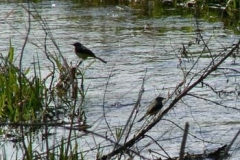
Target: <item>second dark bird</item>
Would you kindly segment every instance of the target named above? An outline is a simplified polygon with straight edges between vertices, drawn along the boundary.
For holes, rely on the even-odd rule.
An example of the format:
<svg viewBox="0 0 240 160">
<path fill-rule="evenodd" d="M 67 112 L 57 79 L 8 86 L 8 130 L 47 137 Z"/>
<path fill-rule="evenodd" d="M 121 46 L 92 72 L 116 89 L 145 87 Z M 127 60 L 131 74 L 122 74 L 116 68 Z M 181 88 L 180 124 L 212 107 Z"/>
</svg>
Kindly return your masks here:
<svg viewBox="0 0 240 160">
<path fill-rule="evenodd" d="M 148 109 L 144 116 L 140 119 L 137 121 L 139 122 L 143 120 L 143 119 L 149 115 L 151 115 L 149 116 L 155 115 L 160 111 L 163 106 L 162 101 L 166 98 L 161 97 L 157 97 L 148 107 Z"/>
<path fill-rule="evenodd" d="M 106 61 L 98 57 L 89 49 L 80 43 L 79 42 L 75 42 L 77 43 L 72 44 L 75 48 L 75 52 L 78 57 L 84 60 L 88 58 L 88 57 L 92 57 L 97 59 L 103 62 L 103 63 L 107 63 Z"/>
</svg>

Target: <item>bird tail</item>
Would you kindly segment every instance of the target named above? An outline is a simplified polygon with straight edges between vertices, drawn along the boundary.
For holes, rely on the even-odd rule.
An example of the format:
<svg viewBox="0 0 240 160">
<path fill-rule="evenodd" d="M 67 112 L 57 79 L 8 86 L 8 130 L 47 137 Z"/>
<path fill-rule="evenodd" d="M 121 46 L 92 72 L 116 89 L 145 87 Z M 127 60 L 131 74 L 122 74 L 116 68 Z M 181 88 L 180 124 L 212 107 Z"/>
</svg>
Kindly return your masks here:
<svg viewBox="0 0 240 160">
<path fill-rule="evenodd" d="M 141 118 L 136 122 L 141 122 L 147 115 L 146 113 L 142 118 Z"/>
<path fill-rule="evenodd" d="M 106 61 L 98 57 L 94 57 L 96 58 L 104 63 L 108 63 Z"/>
</svg>

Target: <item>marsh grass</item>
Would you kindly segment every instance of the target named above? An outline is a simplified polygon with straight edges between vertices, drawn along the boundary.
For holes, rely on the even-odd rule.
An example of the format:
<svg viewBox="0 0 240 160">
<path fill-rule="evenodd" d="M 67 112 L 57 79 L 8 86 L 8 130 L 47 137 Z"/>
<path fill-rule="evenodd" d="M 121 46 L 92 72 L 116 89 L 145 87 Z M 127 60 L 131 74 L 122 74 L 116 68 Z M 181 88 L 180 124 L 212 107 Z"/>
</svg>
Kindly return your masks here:
<svg viewBox="0 0 240 160">
<path fill-rule="evenodd" d="M 26 122 L 30 121 L 32 122 L 36 121 L 40 118 L 38 113 L 42 111 L 43 105 L 42 107 L 44 95 L 43 92 L 45 88 L 44 83 L 43 85 L 37 75 L 30 79 L 26 76 L 29 72 L 29 68 L 22 72 L 13 64 L 14 58 L 13 60 L 14 54 L 14 48 L 10 45 L 9 53 L 7 57 L 1 59 L 2 62 L 0 68 L 0 101 L 1 105 L 0 116 L 0 122 L 7 122 L 18 123 L 19 121 Z M 23 78 L 22 79 L 21 88 L 19 84 L 19 77 Z M 20 90 L 21 90 L 22 94 L 23 92 L 22 97 L 19 96 Z M 21 104 L 23 107 L 22 111 L 20 108 Z"/>
<path fill-rule="evenodd" d="M 13 142 L 17 147 L 13 157 L 27 159 L 78 159 L 78 146 L 76 142 L 72 140 L 76 135 L 72 134 L 72 130 L 84 130 L 89 128 L 83 107 L 84 100 L 88 89 L 84 89 L 84 78 L 86 70 L 90 67 L 92 63 L 85 67 L 80 69 L 78 68 L 81 63 L 80 63 L 75 66 L 71 66 L 63 57 L 63 61 L 58 56 L 48 55 L 49 61 L 51 61 L 53 65 L 50 74 L 43 78 L 41 74 L 38 63 L 34 63 L 33 70 L 23 68 L 16 65 L 14 57 L 15 57 L 14 47 L 10 43 L 8 55 L 6 57 L 2 56 L 0 58 L 1 62 L 0 69 L 0 119 L 1 129 L 0 133 L 6 142 L 6 143 Z M 69 135 L 53 145 L 54 142 L 49 141 L 49 137 L 56 135 L 56 127 L 64 128 L 69 130 Z M 34 148 L 37 143 L 41 143 L 45 144 L 46 151 L 42 153 L 34 149 Z M 6 155 L 6 150 L 1 151 Z M 84 159 L 84 154 L 80 156 Z M 57 78 L 53 77 L 57 74 Z"/>
<path fill-rule="evenodd" d="M 56 57 L 52 59 L 57 66 L 55 70 L 42 80 L 38 78 L 42 76 L 35 73 L 40 73 L 35 66 L 33 72 L 29 77 L 30 69 L 28 68 L 21 72 L 18 67 L 14 63 L 14 47 L 10 45 L 8 55 L 5 57 L 1 56 L 0 77 L 0 122 L 3 127 L 0 134 L 3 135 L 8 142 L 12 142 L 24 150 L 19 150 L 20 155 L 24 157 L 23 159 L 34 159 L 38 156 L 38 159 L 64 159 L 78 159 L 78 146 L 76 142 L 74 146 L 72 139 L 73 137 L 71 131 L 72 129 L 79 130 L 84 130 L 88 128 L 87 121 L 83 108 L 83 104 L 87 91 L 84 90 L 84 74 L 89 66 L 87 66 L 81 70 L 77 69 L 78 65 L 73 67 L 69 65 L 62 64 Z M 52 148 L 50 148 L 50 143 L 48 138 L 56 134 L 50 130 L 57 127 L 64 127 L 64 125 L 70 126 L 65 128 L 70 131 L 68 137 L 63 139 Z M 34 144 L 38 142 L 41 138 L 46 144 L 46 152 L 41 154 L 34 150 Z M 57 83 L 50 83 L 53 85 L 48 85 L 47 80 L 56 72 L 58 72 L 58 79 Z M 26 144 L 26 148 L 22 147 L 22 144 Z M 82 84 L 78 85 L 79 78 Z M 21 86 L 19 81 L 19 77 L 21 77 Z M 64 120 L 69 118 L 69 121 Z M 85 156 L 81 155 L 82 159 Z"/>
</svg>

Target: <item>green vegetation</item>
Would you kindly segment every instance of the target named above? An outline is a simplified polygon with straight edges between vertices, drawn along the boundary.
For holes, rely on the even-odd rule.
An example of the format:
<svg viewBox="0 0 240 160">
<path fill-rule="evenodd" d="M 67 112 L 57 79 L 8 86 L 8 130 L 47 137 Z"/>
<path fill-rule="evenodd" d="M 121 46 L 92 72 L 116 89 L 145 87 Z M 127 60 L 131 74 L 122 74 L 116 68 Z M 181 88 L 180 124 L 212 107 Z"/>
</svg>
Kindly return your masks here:
<svg viewBox="0 0 240 160">
<path fill-rule="evenodd" d="M 20 71 L 18 67 L 13 64 L 14 60 L 14 50 L 13 46 L 10 46 L 9 53 L 6 58 L 2 58 L 2 62 L 0 68 L 0 107 L 0 122 L 10 122 L 14 123 L 23 122 L 38 122 L 41 117 L 39 117 L 39 113 L 41 113 L 43 109 L 45 85 L 41 81 L 39 77 L 35 74 L 32 78 L 28 78 L 27 75 L 30 71 L 28 68 L 24 71 Z"/>
</svg>

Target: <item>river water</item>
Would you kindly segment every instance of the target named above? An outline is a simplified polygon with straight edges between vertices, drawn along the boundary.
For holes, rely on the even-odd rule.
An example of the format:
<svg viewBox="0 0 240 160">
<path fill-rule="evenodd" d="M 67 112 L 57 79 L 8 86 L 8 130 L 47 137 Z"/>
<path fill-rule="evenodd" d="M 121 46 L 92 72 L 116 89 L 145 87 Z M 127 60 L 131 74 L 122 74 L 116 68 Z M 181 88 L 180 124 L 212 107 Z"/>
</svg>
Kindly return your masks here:
<svg viewBox="0 0 240 160">
<path fill-rule="evenodd" d="M 184 77 L 180 67 L 180 60 L 187 71 L 193 66 L 203 48 L 203 43 L 188 45 L 195 42 L 197 38 L 195 20 L 193 16 L 173 15 L 149 14 L 151 8 L 146 12 L 142 8 L 134 7 L 134 4 L 128 6 L 120 5 L 90 5 L 86 3 L 74 3 L 70 1 L 45 1 L 33 4 L 41 16 L 45 19 L 62 54 L 68 61 L 75 64 L 79 61 L 74 52 L 72 43 L 79 41 L 92 50 L 95 54 L 109 63 L 105 64 L 97 60 L 86 70 L 84 87 L 88 89 L 86 97 L 86 113 L 93 131 L 97 131 L 104 135 L 107 129 L 103 116 L 103 103 L 106 110 L 106 119 L 115 132 L 114 128 L 125 124 L 136 102 L 144 78 L 145 76 L 144 92 L 141 103 L 141 108 L 137 116 L 137 120 L 145 113 L 146 107 L 156 96 L 160 95 L 167 98 Z M 189 136 L 185 152 L 194 153 L 202 153 L 206 150 L 210 151 L 230 142 L 239 129 L 239 99 L 237 93 L 239 89 L 239 74 L 229 69 L 240 70 L 238 59 L 233 63 L 234 58 L 229 58 L 221 65 L 223 69 L 213 73 L 205 82 L 218 91 L 235 92 L 228 95 L 222 95 L 220 99 L 207 85 L 196 87 L 191 93 L 218 103 L 222 106 L 189 96 L 184 97 L 164 118 L 161 122 L 152 129 L 148 134 L 154 138 L 166 151 L 170 156 L 178 156 L 183 132 L 179 127 L 183 127 L 187 121 L 190 125 L 189 132 L 196 137 Z M 28 6 L 25 4 L 5 2 L 0 2 L 1 13 L 0 18 L 1 37 L 0 42 L 0 53 L 7 55 L 10 39 L 14 47 L 17 61 L 27 32 L 28 15 L 21 5 Z M 230 47 L 240 39 L 234 32 L 224 28 L 223 22 L 207 22 L 199 20 L 203 38 L 208 45 L 213 55 L 217 55 L 224 48 Z M 24 67 L 33 67 L 34 59 L 39 58 L 41 67 L 42 77 L 48 75 L 51 64 L 42 50 L 44 42 L 45 34 L 40 24 L 32 18 L 29 41 L 24 52 L 23 61 Z M 150 143 L 150 148 L 165 155 L 150 139 L 145 139 L 139 144 L 138 149 L 142 149 L 145 156 L 151 159 L 153 155 L 143 146 Z M 100 138 L 92 139 L 85 138 L 84 140 L 79 140 L 79 145 L 87 150 L 94 146 L 98 143 L 104 145 L 104 140 Z M 198 61 L 191 74 L 197 73 L 212 61 L 207 54 Z M 240 157 L 239 142 L 238 138 L 231 150 L 232 158 L 236 160 Z M 184 43 L 189 53 L 189 58 L 182 58 L 180 51 Z M 48 50 L 54 55 L 59 53 L 49 39 L 48 39 Z M 58 138 L 63 136 L 69 132 L 60 129 Z M 143 123 L 135 123 L 134 130 L 140 129 Z M 94 60 L 86 60 L 81 67 L 85 67 Z M 9 149 L 11 145 L 7 144 L 6 150 L 9 155 L 13 154 Z M 86 157 L 94 157 L 96 153 L 88 153 Z M 169 9 L 163 12 L 174 12 Z M 36 10 L 32 13 L 37 15 Z M 166 107 L 170 102 L 165 103 Z"/>
</svg>

